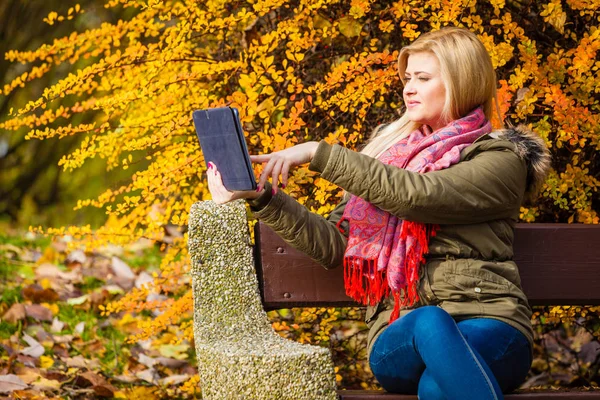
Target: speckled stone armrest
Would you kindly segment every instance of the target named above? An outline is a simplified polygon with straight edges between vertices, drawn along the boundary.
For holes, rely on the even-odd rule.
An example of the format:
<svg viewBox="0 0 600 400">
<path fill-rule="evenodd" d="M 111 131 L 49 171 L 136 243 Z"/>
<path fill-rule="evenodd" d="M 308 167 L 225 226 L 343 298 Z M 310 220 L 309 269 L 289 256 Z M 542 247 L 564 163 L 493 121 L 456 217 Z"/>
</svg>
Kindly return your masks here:
<svg viewBox="0 0 600 400">
<path fill-rule="evenodd" d="M 321 347 L 300 344 L 283 338 L 273 331 L 261 303 L 251 249 L 244 202 L 239 200 L 222 206 L 209 201 L 193 204 L 189 218 L 189 251 L 191 255 L 194 302 L 194 336 L 203 399 L 275 399 L 304 400 L 337 399 L 334 370 L 329 350 Z"/>
</svg>

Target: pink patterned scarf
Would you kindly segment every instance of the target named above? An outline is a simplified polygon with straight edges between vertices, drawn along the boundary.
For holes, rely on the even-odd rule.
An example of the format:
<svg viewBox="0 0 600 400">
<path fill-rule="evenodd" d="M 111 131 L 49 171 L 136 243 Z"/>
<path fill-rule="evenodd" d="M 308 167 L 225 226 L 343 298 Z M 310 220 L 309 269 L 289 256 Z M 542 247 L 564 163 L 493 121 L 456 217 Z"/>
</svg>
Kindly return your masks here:
<svg viewBox="0 0 600 400">
<path fill-rule="evenodd" d="M 362 304 L 372 306 L 380 302 L 391 293 L 395 296 L 395 307 L 389 323 L 398 318 L 400 307 L 413 305 L 419 300 L 417 290 L 419 275 L 419 267 L 428 251 L 428 241 L 436 233 L 438 226 L 400 219 L 356 196 L 350 197 L 338 226 L 345 220 L 349 221 L 349 237 L 344 259 L 344 275 L 346 292 L 349 296 Z M 381 162 L 421 174 L 446 168 L 458 162 L 461 150 L 471 144 L 478 138 L 491 131 L 491 125 L 479 107 L 466 116 L 451 123 L 437 131 L 433 132 L 426 126 L 414 131 L 406 138 L 391 147 L 378 157 Z"/>
</svg>

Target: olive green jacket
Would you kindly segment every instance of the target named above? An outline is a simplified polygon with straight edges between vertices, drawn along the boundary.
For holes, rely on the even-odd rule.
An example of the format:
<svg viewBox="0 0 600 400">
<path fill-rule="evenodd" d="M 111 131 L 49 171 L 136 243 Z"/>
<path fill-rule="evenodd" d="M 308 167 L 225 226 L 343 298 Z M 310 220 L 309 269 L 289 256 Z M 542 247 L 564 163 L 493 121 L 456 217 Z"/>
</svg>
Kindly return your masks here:
<svg viewBox="0 0 600 400">
<path fill-rule="evenodd" d="M 507 130 L 484 136 L 462 151 L 460 161 L 447 169 L 421 174 L 384 164 L 373 158 L 342 147 L 321 142 L 309 169 L 320 172 L 322 177 L 351 193 L 402 219 L 441 225 L 437 235 L 430 240 L 426 261 L 420 270 L 419 296 L 421 305 L 438 305 L 458 320 L 482 317 L 498 319 L 518 329 L 532 342 L 531 309 L 521 287 L 518 269 L 513 260 L 514 226 L 527 191 L 534 191 L 544 177 L 549 164 L 547 150 L 542 140 L 521 130 Z M 256 216 L 271 227 L 286 241 L 329 269 L 341 265 L 346 245 L 347 221 L 341 225 L 343 233 L 336 226 L 342 215 L 348 196 L 344 198 L 327 219 L 311 212 L 280 190 L 274 197 L 268 186 L 263 196 L 249 203 Z M 387 326 L 393 303 L 391 296 L 376 307 L 368 307 L 366 322 L 370 329 L 368 343 L 369 353 L 374 340 Z M 411 310 L 403 309 L 400 317 Z"/>
</svg>

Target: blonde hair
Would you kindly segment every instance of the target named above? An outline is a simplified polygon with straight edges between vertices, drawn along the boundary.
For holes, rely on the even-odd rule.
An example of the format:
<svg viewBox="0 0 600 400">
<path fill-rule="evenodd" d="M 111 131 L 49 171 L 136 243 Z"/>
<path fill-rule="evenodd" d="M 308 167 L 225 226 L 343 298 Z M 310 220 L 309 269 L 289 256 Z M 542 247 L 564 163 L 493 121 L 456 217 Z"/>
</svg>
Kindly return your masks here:
<svg viewBox="0 0 600 400">
<path fill-rule="evenodd" d="M 416 53 L 429 52 L 436 56 L 440 64 L 441 75 L 446 91 L 445 105 L 442 114 L 442 119 L 449 122 L 463 117 L 480 105 L 487 118 L 491 119 L 496 101 L 496 75 L 489 55 L 483 44 L 474 33 L 462 28 L 448 27 L 440 30 L 424 34 L 408 46 L 401 49 L 398 61 L 398 72 L 403 80 L 409 56 Z M 387 125 L 376 128 L 369 142 L 362 151 L 362 153 L 375 157 L 419 127 L 418 123 L 410 121 L 406 115 L 402 115 L 399 119 Z"/>
</svg>

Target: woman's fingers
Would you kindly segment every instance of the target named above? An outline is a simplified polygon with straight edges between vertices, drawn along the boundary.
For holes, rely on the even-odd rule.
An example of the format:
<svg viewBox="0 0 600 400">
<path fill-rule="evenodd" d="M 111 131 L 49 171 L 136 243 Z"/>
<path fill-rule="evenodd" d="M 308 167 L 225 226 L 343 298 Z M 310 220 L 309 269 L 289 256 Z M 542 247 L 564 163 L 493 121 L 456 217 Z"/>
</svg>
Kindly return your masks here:
<svg viewBox="0 0 600 400">
<path fill-rule="evenodd" d="M 290 165 L 289 163 L 285 163 L 283 166 L 281 173 L 281 178 L 282 188 L 284 188 L 286 187 L 288 183 L 288 179 L 290 167 Z"/>
<path fill-rule="evenodd" d="M 271 174 L 272 178 L 273 194 L 277 193 L 278 188 L 278 184 L 280 180 L 280 177 L 285 160 L 281 159 L 278 159 L 275 164 Z"/>
<path fill-rule="evenodd" d="M 209 166 L 207 170 L 207 175 L 209 190 L 211 193 L 213 201 L 218 204 L 223 204 L 234 199 L 234 193 L 227 190 L 223 184 L 221 175 L 220 174 L 213 163 L 209 162 Z"/>
<path fill-rule="evenodd" d="M 269 176 L 272 178 L 273 190 L 276 193 L 278 184 L 280 181 L 283 187 L 287 186 L 289 173 L 292 166 L 296 166 L 310 162 L 314 155 L 319 142 L 308 142 L 269 154 L 259 155 L 251 155 L 250 158 L 253 163 L 263 163 L 264 167 L 259 180 L 259 187 L 263 189 Z"/>
<path fill-rule="evenodd" d="M 250 155 L 250 158 L 251 162 L 256 163 L 264 163 L 269 161 L 272 155 L 273 154 L 265 154 L 263 155 Z"/>
<path fill-rule="evenodd" d="M 208 187 L 214 202 L 218 204 L 222 204 L 239 199 L 248 199 L 257 198 L 263 193 L 259 190 L 237 191 L 230 191 L 224 186 L 220 172 L 217 170 L 215 165 L 210 161 L 207 170 Z"/>
<path fill-rule="evenodd" d="M 268 178 L 271 174 L 272 169 L 273 169 L 276 162 L 276 159 L 272 157 L 264 166 L 259 179 L 259 183 L 258 184 L 261 189 L 265 187 L 266 182 Z"/>
</svg>

